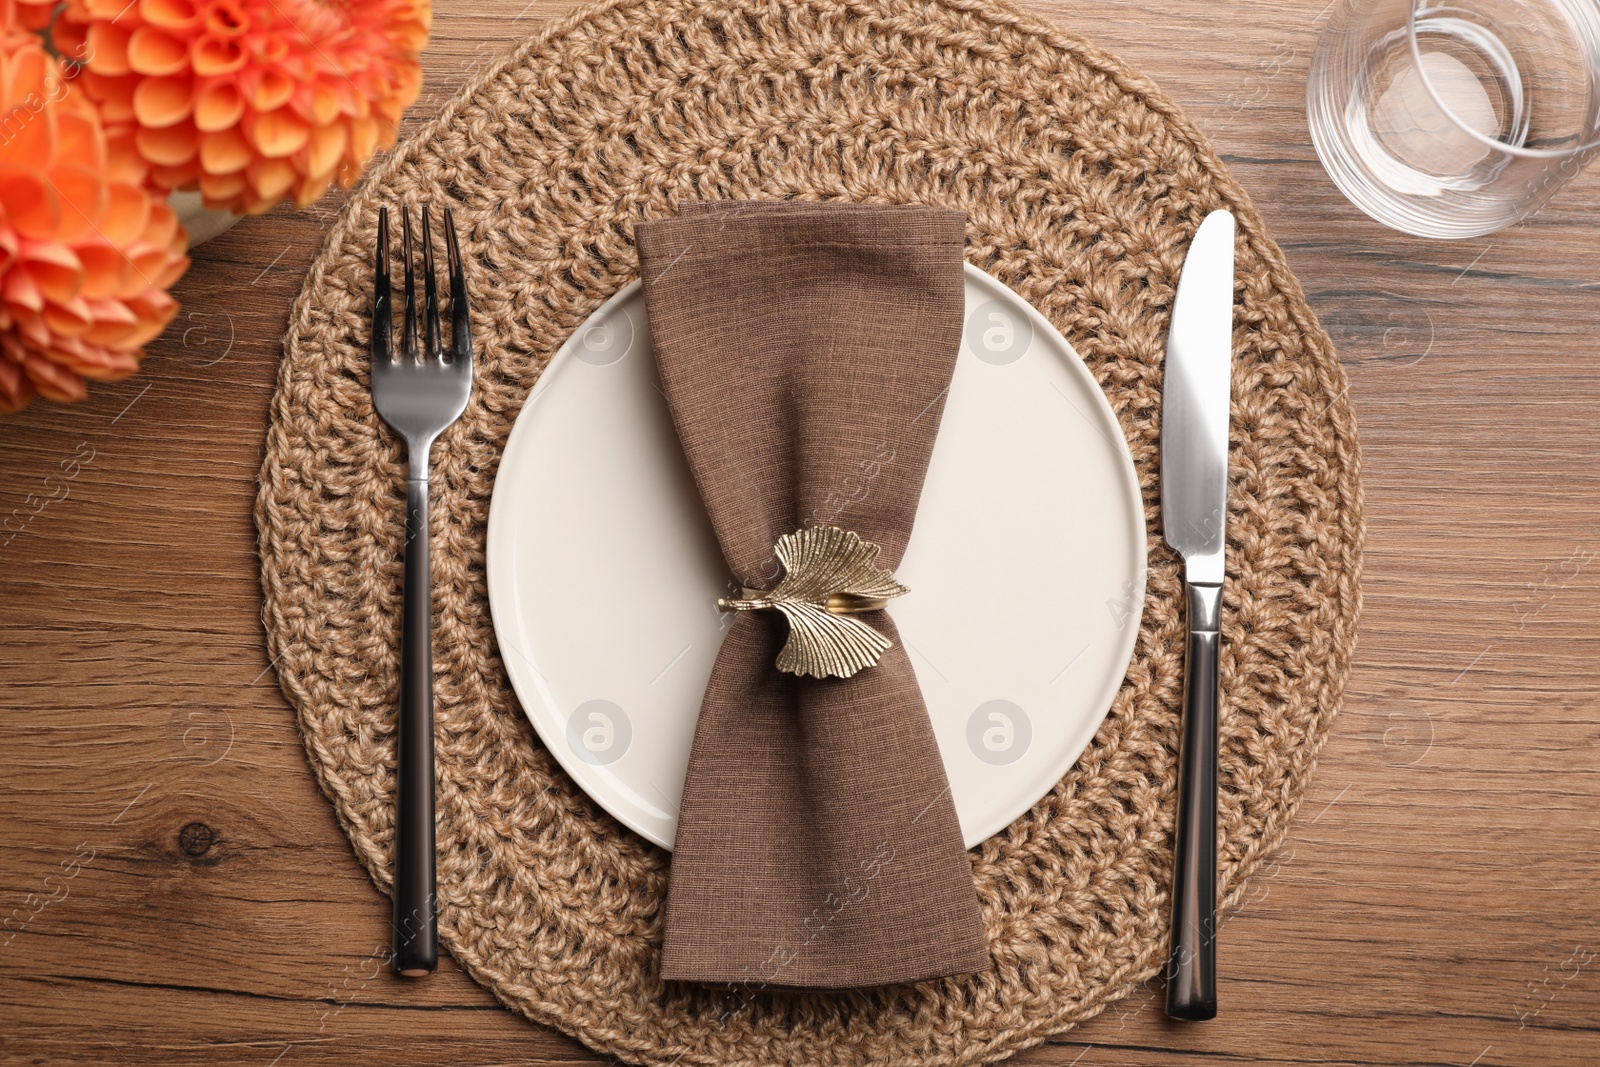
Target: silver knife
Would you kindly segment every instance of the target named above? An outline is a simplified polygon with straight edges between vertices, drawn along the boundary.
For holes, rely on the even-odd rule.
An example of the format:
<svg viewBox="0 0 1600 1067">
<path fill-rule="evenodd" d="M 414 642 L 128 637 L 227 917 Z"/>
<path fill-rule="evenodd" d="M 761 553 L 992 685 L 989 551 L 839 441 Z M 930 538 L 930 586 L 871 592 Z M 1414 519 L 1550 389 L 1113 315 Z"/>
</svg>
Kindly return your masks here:
<svg viewBox="0 0 1600 1067">
<path fill-rule="evenodd" d="M 1171 943 L 1166 1013 L 1176 1019 L 1203 1020 L 1216 1016 L 1215 962 L 1216 840 L 1220 617 L 1223 584 L 1229 429 L 1235 220 L 1229 212 L 1218 210 L 1205 217 L 1188 250 L 1177 289 L 1166 350 L 1161 439 L 1161 499 L 1165 541 L 1183 558 L 1188 626 L 1172 894 Z"/>
</svg>

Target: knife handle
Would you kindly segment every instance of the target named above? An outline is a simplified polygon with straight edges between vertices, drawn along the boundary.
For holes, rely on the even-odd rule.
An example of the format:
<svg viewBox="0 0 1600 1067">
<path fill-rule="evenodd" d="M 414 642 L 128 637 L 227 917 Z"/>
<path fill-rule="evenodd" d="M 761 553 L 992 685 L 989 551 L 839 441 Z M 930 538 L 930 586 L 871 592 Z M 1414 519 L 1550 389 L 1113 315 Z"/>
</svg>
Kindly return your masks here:
<svg viewBox="0 0 1600 1067">
<path fill-rule="evenodd" d="M 1171 933 L 1166 1012 L 1173 1019 L 1197 1021 L 1214 1018 L 1217 1012 L 1214 944 L 1215 938 L 1218 715 L 1221 585 L 1186 584 L 1189 631 L 1187 647 L 1173 875 Z"/>
<path fill-rule="evenodd" d="M 427 480 L 408 480 L 399 713 L 396 772 L 395 886 L 392 926 L 393 969 L 399 974 L 415 978 L 433 972 L 437 966 L 433 716 L 432 695 L 431 597 L 428 495 Z M 410 462 L 427 467 L 427 452 Z"/>
</svg>

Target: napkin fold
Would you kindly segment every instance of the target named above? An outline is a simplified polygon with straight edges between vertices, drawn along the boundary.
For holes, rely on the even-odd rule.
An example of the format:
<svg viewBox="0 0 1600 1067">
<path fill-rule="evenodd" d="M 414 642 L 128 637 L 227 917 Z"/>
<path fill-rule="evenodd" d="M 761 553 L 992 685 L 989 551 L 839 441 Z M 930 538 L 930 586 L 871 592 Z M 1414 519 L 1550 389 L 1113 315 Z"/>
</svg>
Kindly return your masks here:
<svg viewBox="0 0 1600 1067">
<path fill-rule="evenodd" d="M 773 552 L 777 538 L 806 525 L 837 525 L 881 546 L 880 564 L 896 568 L 906 547 L 958 350 L 962 325 L 964 214 L 925 206 L 734 202 L 683 205 L 680 217 L 641 224 L 636 233 L 649 319 L 662 384 L 683 448 L 730 570 L 731 587 L 772 588 L 783 575 Z M 687 771 L 666 906 L 663 978 L 763 986 L 849 989 L 987 970 L 989 963 L 973 880 L 937 743 L 906 651 L 886 610 L 860 617 L 895 642 L 878 664 L 847 679 L 802 678 L 776 671 L 788 624 L 774 611 L 727 616 L 724 639 L 704 697 Z"/>
</svg>

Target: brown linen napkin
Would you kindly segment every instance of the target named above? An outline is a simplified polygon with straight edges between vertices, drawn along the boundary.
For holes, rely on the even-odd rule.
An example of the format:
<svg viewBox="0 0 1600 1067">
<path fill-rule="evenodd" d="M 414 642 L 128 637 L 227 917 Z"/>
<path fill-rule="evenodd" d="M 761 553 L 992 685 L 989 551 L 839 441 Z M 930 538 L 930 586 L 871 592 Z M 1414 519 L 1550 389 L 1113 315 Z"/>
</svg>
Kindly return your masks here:
<svg viewBox="0 0 1600 1067">
<path fill-rule="evenodd" d="M 770 589 L 782 575 L 772 550 L 778 538 L 804 525 L 838 525 L 882 546 L 881 566 L 897 567 L 907 543 L 956 357 L 962 323 L 964 214 L 944 209 L 827 204 L 727 202 L 685 205 L 679 217 L 638 226 L 643 285 L 661 380 L 686 456 L 735 582 Z M 861 618 L 896 642 L 877 664 L 848 679 L 797 678 L 774 668 L 788 631 L 776 611 L 731 615 L 702 705 L 686 778 L 666 908 L 663 978 L 781 987 L 844 988 L 908 982 L 987 969 L 989 963 L 973 880 L 937 745 L 910 662 L 888 615 L 880 610 Z"/>
</svg>

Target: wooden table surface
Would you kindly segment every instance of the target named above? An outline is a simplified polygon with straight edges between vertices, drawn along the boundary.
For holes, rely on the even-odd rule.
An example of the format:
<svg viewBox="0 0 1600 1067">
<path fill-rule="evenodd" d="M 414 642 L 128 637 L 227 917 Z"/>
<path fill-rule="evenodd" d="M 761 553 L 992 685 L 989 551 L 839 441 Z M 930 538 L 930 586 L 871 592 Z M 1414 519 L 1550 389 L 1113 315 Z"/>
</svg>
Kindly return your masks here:
<svg viewBox="0 0 1600 1067">
<path fill-rule="evenodd" d="M 1148 72 L 1191 114 L 1253 197 L 1341 352 L 1363 437 L 1368 524 L 1364 623 L 1345 705 L 1288 842 L 1220 933 L 1221 1017 L 1205 1025 L 1167 1023 L 1156 982 L 1081 1027 L 1017 1058 L 1032 1067 L 1196 1063 L 1588 1066 L 1600 1062 L 1600 565 L 1599 182 L 1583 175 L 1529 224 L 1484 239 L 1435 243 L 1386 231 L 1349 206 L 1321 171 L 1302 112 L 1305 76 L 1326 0 L 1047 1 L 1027 6 Z M 309 208 L 249 219 L 200 249 L 177 291 L 184 307 L 136 378 L 100 387 L 75 408 L 40 403 L 0 422 L 0 513 L 26 516 L 24 532 L 0 547 L 0 850 L 0 1064 L 542 1064 L 594 1062 L 579 1043 L 514 1016 L 446 960 L 433 980 L 401 983 L 380 966 L 390 907 L 359 867 L 312 777 L 264 651 L 251 505 L 286 312 L 339 198 Z M 428 115 L 474 70 L 569 5 L 439 0 L 423 98 L 412 114 Z M 46 476 L 76 468 L 67 493 L 34 515 Z"/>
</svg>

